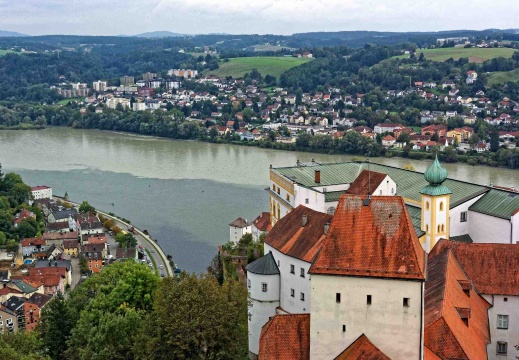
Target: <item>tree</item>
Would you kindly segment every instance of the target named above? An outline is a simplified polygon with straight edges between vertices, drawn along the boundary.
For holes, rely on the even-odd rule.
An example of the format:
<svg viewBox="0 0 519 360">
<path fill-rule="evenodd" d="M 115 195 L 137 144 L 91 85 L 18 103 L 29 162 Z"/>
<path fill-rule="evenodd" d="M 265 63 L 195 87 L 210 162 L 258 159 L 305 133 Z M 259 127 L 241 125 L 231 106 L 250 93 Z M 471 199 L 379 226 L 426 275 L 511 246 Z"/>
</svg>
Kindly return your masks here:
<svg viewBox="0 0 519 360">
<path fill-rule="evenodd" d="M 70 337 L 71 331 L 73 326 L 73 322 L 70 315 L 64 297 L 59 291 L 57 296 L 43 309 L 39 325 L 39 329 L 46 353 L 54 360 L 62 359 L 67 346 L 67 342 Z"/>
<path fill-rule="evenodd" d="M 480 138 L 478 134 L 477 133 L 473 133 L 468 140 L 469 146 L 470 144 L 471 149 L 475 149 L 475 148 L 480 141 Z"/>
<path fill-rule="evenodd" d="M 39 232 L 39 228 L 38 224 L 35 219 L 31 218 L 29 218 L 24 220 L 20 223 L 16 229 L 16 233 L 19 235 L 20 239 L 27 238 L 31 238 L 35 237 L 38 233 Z"/>
<path fill-rule="evenodd" d="M 164 359 L 244 359 L 247 355 L 247 289 L 238 282 L 229 281 L 220 286 L 214 277 L 183 274 L 178 277 L 163 279 L 155 293 L 152 313 L 146 319 L 143 334 L 137 346 L 138 358 L 159 360 Z M 173 311 L 170 304 L 175 304 Z"/>
<path fill-rule="evenodd" d="M 403 143 L 409 144 L 411 140 L 409 133 L 403 132 L 402 132 L 398 138 L 396 142 Z"/>
<path fill-rule="evenodd" d="M 132 248 L 136 247 L 137 243 L 137 241 L 133 234 L 129 233 L 124 233 L 120 232 L 115 236 L 115 240 L 119 245 L 120 247 L 125 248 Z"/>
<path fill-rule="evenodd" d="M 438 132 L 436 132 L 432 135 L 430 140 L 433 141 L 437 141 L 439 140 L 439 136 Z"/>
<path fill-rule="evenodd" d="M 495 152 L 497 152 L 499 149 L 499 134 L 496 128 L 493 128 L 490 135 L 490 151 Z"/>
<path fill-rule="evenodd" d="M 19 332 L 12 334 L 0 334 L 0 359 L 5 360 L 50 360 L 49 356 L 46 356 L 43 349 L 42 342 L 37 331 L 28 331 L 26 332 Z"/>
<path fill-rule="evenodd" d="M 19 204 L 21 204 L 31 199 L 32 199 L 32 197 L 31 188 L 27 185 L 23 183 L 16 183 L 12 188 L 10 192 L 14 200 Z"/>
<path fill-rule="evenodd" d="M 456 149 L 452 146 L 447 146 L 446 148 L 445 146 L 444 153 L 445 153 L 444 160 L 447 162 L 453 163 L 457 162 L 457 153 Z"/>
<path fill-rule="evenodd" d="M 107 230 L 111 230 L 114 227 L 115 223 L 113 219 L 109 219 L 105 220 L 103 224 L 104 228 L 109 229 Z"/>
<path fill-rule="evenodd" d="M 79 213 L 84 213 L 95 212 L 95 208 L 86 201 L 83 201 L 80 206 L 79 209 Z"/>
</svg>

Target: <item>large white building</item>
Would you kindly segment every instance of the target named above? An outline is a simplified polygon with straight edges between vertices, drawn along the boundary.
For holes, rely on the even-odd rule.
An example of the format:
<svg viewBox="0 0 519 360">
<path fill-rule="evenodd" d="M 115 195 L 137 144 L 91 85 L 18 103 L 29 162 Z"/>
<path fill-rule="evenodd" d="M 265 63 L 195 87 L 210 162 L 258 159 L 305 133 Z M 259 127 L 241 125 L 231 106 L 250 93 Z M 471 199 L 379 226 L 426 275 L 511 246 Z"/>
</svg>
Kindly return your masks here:
<svg viewBox="0 0 519 360">
<path fill-rule="evenodd" d="M 33 200 L 48 199 L 52 199 L 52 188 L 48 186 L 39 185 L 41 186 L 37 186 L 31 187 L 31 192 L 33 199 Z"/>
<path fill-rule="evenodd" d="M 252 233 L 251 223 L 241 217 L 239 217 L 229 224 L 230 228 L 230 241 L 234 243 L 238 243 L 242 236 L 246 234 Z"/>
<path fill-rule="evenodd" d="M 269 305 L 255 301 L 252 295 L 266 281 L 253 275 L 248 277 L 249 294 L 255 310 L 249 312 L 250 358 L 284 358 L 279 351 L 303 359 L 356 359 L 362 354 L 370 354 L 380 359 L 514 359 L 519 355 L 514 347 L 519 337 L 519 244 L 519 196 L 517 192 L 448 179 L 446 171 L 436 159 L 424 174 L 371 163 L 299 164 L 295 167 L 270 169 L 270 204 L 272 228 L 265 240 L 265 253 L 277 268 L 276 279 L 279 283 L 278 298 L 271 298 Z M 246 268 L 261 272 L 255 262 Z M 291 340 L 299 343 L 296 356 L 294 345 L 287 345 Z"/>
<path fill-rule="evenodd" d="M 106 90 L 107 86 L 107 81 L 102 81 L 98 80 L 98 81 L 93 82 L 93 87 L 94 91 L 99 92 L 103 92 Z"/>
</svg>

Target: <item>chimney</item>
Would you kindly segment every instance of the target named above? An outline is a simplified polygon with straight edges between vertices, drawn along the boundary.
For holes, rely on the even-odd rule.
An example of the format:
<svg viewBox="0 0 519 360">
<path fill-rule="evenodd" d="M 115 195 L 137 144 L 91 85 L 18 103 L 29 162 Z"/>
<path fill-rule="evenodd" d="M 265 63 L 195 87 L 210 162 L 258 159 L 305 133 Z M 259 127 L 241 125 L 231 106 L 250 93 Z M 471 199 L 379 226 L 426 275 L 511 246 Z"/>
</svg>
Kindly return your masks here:
<svg viewBox="0 0 519 360">
<path fill-rule="evenodd" d="M 316 183 L 320 183 L 320 170 L 315 170 L 314 175 L 315 184 Z"/>
<path fill-rule="evenodd" d="M 302 227 L 304 227 L 307 223 L 307 215 L 303 215 L 302 218 Z"/>
<path fill-rule="evenodd" d="M 364 201 L 363 200 L 363 205 L 365 206 L 369 206 L 370 201 L 371 199 L 371 195 L 368 195 Z"/>
<path fill-rule="evenodd" d="M 329 223 L 325 223 L 324 228 L 324 235 L 327 235 L 329 230 L 330 225 Z"/>
</svg>

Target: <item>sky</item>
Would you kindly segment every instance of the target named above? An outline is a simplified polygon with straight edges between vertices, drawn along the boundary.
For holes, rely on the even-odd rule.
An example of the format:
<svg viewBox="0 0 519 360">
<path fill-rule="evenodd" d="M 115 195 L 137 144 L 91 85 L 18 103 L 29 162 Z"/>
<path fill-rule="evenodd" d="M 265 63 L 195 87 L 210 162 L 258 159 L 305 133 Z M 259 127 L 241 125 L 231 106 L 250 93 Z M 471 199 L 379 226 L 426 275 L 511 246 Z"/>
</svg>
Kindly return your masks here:
<svg viewBox="0 0 519 360">
<path fill-rule="evenodd" d="M 460 29 L 519 28 L 519 5 L 512 0 L 305 0 L 86 0 L 0 0 L 0 30 L 18 32 L 31 35 L 56 34 L 89 35 L 131 35 L 153 31 L 168 31 L 185 34 L 227 33 L 232 34 L 289 34 L 314 31 L 337 31 L 360 30 L 387 31 L 434 31 Z"/>
</svg>

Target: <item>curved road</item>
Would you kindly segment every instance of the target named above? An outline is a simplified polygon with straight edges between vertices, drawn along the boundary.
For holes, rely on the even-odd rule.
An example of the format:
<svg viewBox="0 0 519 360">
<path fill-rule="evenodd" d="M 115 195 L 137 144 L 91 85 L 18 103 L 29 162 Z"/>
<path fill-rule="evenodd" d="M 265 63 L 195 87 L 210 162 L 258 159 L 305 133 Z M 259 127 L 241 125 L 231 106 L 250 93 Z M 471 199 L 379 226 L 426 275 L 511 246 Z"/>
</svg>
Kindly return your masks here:
<svg viewBox="0 0 519 360">
<path fill-rule="evenodd" d="M 160 246 L 149 236 L 143 233 L 141 230 L 134 227 L 135 231 L 134 235 L 137 240 L 138 244 L 148 251 L 157 267 L 159 271 L 159 274 L 163 274 L 166 276 L 173 276 L 174 272 L 164 252 Z M 96 209 L 96 212 L 103 215 L 106 218 L 113 219 L 118 227 L 119 227 L 123 230 L 129 231 L 132 225 L 125 222 L 121 220 L 116 217 L 102 211 Z M 67 201 L 77 207 L 80 205 L 71 201 Z M 61 197 L 53 196 L 57 199 L 63 200 Z"/>
</svg>

